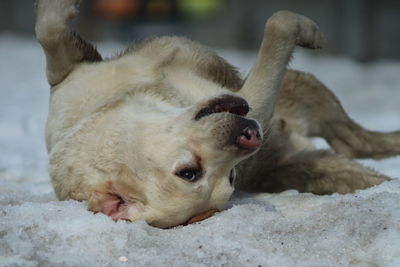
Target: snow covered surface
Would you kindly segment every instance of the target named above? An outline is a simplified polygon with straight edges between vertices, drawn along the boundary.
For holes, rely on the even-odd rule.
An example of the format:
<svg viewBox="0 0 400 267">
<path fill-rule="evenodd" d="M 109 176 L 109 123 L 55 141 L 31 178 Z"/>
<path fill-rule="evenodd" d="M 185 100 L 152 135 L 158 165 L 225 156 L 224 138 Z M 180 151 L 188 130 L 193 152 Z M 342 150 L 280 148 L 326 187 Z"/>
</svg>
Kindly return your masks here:
<svg viewBox="0 0 400 267">
<path fill-rule="evenodd" d="M 200 223 L 167 230 L 154 228 L 141 221 L 132 223 L 116 222 L 101 214 L 94 215 L 86 210 L 86 203 L 74 201 L 56 201 L 46 170 L 47 158 L 44 142 L 44 130 L 48 100 L 48 86 L 45 79 L 45 59 L 40 47 L 34 40 L 7 35 L 0 35 L 0 266 L 165 266 L 347 266 L 400 266 L 400 175 L 400 157 L 380 161 L 362 160 L 363 163 L 397 179 L 372 188 L 347 195 L 318 196 L 290 191 L 279 194 L 265 194 L 251 195 L 237 192 L 224 211 Z M 386 131 L 400 129 L 400 62 L 382 62 L 365 65 L 357 63 L 345 58 L 320 56 L 299 51 L 290 66 L 312 72 L 335 91 L 352 117 L 368 128 Z M 220 51 L 223 56 L 246 73 L 254 60 L 255 54 L 232 51 Z M 107 53 L 117 52 L 113 43 L 101 43 L 100 50 Z M 323 140 L 316 140 L 319 147 L 327 147 Z"/>
</svg>

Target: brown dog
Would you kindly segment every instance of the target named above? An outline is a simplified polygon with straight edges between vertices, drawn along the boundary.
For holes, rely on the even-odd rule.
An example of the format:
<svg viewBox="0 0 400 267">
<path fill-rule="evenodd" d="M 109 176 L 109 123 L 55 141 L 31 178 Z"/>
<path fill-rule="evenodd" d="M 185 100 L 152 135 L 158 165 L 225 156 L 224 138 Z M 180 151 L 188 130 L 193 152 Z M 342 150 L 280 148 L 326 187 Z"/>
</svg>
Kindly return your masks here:
<svg viewBox="0 0 400 267">
<path fill-rule="evenodd" d="M 93 46 L 68 29 L 67 21 L 77 14 L 76 0 L 39 0 L 36 33 L 47 57 L 47 77 L 51 87 L 51 100 L 46 132 L 50 174 L 57 196 L 61 199 L 89 200 L 89 210 L 105 213 L 115 219 L 137 220 L 142 219 L 157 227 L 168 227 L 183 223 L 197 214 L 222 209 L 232 193 L 234 184 L 241 190 L 275 192 L 290 189 L 321 194 L 337 192 L 347 193 L 381 183 L 389 178 L 363 167 L 347 158 L 358 157 L 380 158 L 400 154 L 400 131 L 388 134 L 367 131 L 349 119 L 336 97 L 322 84 L 311 75 L 285 69 L 296 45 L 318 49 L 321 45 L 322 37 L 315 23 L 305 17 L 286 11 L 277 12 L 266 23 L 264 37 L 256 63 L 246 80 L 242 80 L 235 69 L 216 54 L 205 47 L 184 38 L 172 37 L 155 38 L 129 48 L 121 56 L 104 60 Z M 344 155 L 314 149 L 308 138 L 314 136 L 320 136 L 326 139 L 335 151 Z"/>
</svg>

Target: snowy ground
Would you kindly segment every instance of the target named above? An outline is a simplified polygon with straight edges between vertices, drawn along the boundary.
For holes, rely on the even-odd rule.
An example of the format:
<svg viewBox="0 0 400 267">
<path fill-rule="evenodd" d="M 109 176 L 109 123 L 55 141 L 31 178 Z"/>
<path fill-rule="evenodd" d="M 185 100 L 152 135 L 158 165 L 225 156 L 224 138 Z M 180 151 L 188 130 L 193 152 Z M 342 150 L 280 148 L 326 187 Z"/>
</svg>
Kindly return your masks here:
<svg viewBox="0 0 400 267">
<path fill-rule="evenodd" d="M 48 102 L 48 86 L 45 80 L 44 57 L 40 48 L 32 39 L 0 35 L 0 266 L 180 266 L 358 266 L 400 266 L 400 180 L 391 181 L 370 189 L 347 195 L 318 196 L 290 191 L 278 195 L 264 194 L 254 195 L 236 194 L 224 211 L 198 224 L 166 230 L 151 227 L 142 221 L 133 223 L 115 222 L 101 214 L 94 215 L 86 210 L 86 204 L 74 201 L 56 201 L 46 170 L 46 154 L 43 134 Z M 367 65 L 359 64 L 345 58 L 312 56 L 303 52 L 296 54 L 292 67 L 313 72 L 335 91 L 352 117 L 370 129 L 400 130 L 400 62 L 383 62 Z M 380 161 L 364 160 L 365 164 L 395 178 L 400 178 L 400 157 Z M 229 51 L 222 51 L 225 57 L 246 72 L 254 59 L 254 55 Z M 112 49 L 110 43 L 100 45 L 100 50 L 109 53 Z M 317 140 L 318 145 L 325 146 L 324 142 Z"/>
</svg>

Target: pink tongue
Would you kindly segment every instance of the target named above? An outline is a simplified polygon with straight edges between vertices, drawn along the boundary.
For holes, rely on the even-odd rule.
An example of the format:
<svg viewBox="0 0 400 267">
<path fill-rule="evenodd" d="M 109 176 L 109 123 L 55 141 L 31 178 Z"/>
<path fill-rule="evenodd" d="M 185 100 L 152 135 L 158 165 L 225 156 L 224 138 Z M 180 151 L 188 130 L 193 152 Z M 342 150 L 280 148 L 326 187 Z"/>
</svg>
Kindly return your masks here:
<svg viewBox="0 0 400 267">
<path fill-rule="evenodd" d="M 247 149 L 255 149 L 259 147 L 262 143 L 262 139 L 259 134 L 257 130 L 253 129 L 245 129 L 245 134 L 241 134 L 243 135 L 239 136 L 238 143 L 240 147 Z"/>
</svg>

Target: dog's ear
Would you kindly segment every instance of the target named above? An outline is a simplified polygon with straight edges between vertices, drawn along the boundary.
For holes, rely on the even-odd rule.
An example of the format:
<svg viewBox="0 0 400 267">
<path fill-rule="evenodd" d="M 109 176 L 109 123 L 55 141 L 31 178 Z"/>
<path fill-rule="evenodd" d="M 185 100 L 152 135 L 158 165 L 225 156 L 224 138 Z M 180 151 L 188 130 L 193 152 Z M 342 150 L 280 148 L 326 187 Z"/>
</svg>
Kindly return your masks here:
<svg viewBox="0 0 400 267">
<path fill-rule="evenodd" d="M 88 203 L 88 210 L 96 213 L 99 212 L 103 213 L 111 217 L 114 221 L 121 220 L 126 220 L 133 221 L 139 219 L 143 217 L 144 206 L 143 202 L 137 199 L 131 197 L 127 188 L 125 184 L 117 181 L 113 181 L 103 184 L 99 185 L 92 193 Z"/>
</svg>

